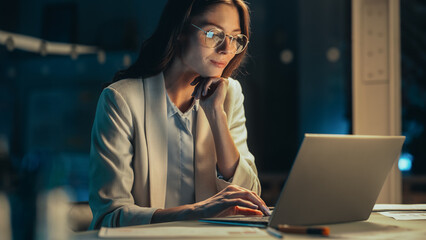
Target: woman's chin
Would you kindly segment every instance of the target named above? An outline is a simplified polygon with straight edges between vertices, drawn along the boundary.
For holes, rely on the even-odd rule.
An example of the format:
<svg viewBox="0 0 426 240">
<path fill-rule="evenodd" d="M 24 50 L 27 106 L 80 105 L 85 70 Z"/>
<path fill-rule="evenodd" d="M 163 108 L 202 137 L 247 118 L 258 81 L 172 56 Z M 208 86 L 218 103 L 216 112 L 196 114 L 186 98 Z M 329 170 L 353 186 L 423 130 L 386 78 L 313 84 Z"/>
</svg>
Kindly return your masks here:
<svg viewBox="0 0 426 240">
<path fill-rule="evenodd" d="M 201 77 L 205 78 L 210 77 L 221 77 L 223 72 L 224 71 L 207 71 L 199 73 Z"/>
</svg>

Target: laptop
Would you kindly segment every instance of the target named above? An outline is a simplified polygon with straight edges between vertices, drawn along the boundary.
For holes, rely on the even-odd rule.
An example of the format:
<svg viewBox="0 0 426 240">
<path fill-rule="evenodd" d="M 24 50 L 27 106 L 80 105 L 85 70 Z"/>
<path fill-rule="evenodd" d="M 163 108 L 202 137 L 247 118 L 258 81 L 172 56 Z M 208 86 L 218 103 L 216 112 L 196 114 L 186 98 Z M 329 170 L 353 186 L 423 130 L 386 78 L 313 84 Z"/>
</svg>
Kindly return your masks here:
<svg viewBox="0 0 426 240">
<path fill-rule="evenodd" d="M 276 227 L 280 224 L 301 225 L 314 225 L 338 223 L 365 220 L 369 217 L 386 178 L 392 167 L 396 163 L 405 140 L 404 136 L 341 135 L 319 134 L 305 134 L 304 138 L 289 175 L 271 216 L 267 217 L 232 216 L 221 218 L 206 218 L 201 221 L 218 223 L 244 225 L 244 224 L 256 226 L 261 225 Z"/>
</svg>

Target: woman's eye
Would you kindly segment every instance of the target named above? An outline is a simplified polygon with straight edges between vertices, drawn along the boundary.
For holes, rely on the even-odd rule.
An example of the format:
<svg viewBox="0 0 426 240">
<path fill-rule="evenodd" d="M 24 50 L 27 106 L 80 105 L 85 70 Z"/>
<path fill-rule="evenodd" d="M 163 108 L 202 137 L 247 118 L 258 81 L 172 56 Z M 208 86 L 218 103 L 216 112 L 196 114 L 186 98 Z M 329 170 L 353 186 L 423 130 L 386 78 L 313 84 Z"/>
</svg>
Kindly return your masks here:
<svg viewBox="0 0 426 240">
<path fill-rule="evenodd" d="M 215 35 L 212 31 L 208 31 L 210 32 L 206 32 L 208 33 L 206 34 L 207 38 L 213 38 L 214 34 Z"/>
<path fill-rule="evenodd" d="M 214 34 L 214 39 L 217 39 L 215 40 L 220 39 L 221 39 L 221 36 L 217 34 Z"/>
</svg>

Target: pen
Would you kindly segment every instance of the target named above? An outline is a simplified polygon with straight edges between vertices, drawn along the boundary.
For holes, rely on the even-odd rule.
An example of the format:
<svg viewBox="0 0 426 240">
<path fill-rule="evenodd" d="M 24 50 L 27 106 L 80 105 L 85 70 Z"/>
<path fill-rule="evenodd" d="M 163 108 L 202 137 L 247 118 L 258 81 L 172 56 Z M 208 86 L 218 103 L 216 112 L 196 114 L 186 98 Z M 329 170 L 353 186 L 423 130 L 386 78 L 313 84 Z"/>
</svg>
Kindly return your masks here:
<svg viewBox="0 0 426 240">
<path fill-rule="evenodd" d="M 280 232 L 275 229 L 271 227 L 267 227 L 266 230 L 269 234 L 275 237 L 280 239 L 283 238 L 282 234 Z"/>
<path fill-rule="evenodd" d="M 327 227 L 311 227 L 295 226 L 279 224 L 278 226 L 278 230 L 282 232 L 289 233 L 311 234 L 318 234 L 324 236 L 329 236 L 330 232 L 330 229 Z"/>
</svg>

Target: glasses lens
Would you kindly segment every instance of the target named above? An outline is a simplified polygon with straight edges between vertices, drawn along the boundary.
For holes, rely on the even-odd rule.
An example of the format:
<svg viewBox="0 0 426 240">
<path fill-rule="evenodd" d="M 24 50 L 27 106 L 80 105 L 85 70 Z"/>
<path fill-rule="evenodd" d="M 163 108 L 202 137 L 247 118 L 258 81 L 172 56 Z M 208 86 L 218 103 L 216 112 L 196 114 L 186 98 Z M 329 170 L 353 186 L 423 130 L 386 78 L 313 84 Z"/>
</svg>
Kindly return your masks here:
<svg viewBox="0 0 426 240">
<path fill-rule="evenodd" d="M 245 48 L 248 42 L 248 40 L 246 36 L 242 34 L 238 34 L 234 41 L 235 41 L 236 47 L 236 54 L 241 53 Z"/>
<path fill-rule="evenodd" d="M 221 29 L 214 28 L 204 33 L 203 35 L 204 39 L 204 45 L 207 47 L 211 48 L 215 48 L 221 45 L 224 41 L 227 36 Z M 238 35 L 234 37 L 235 36 L 228 35 L 231 41 L 231 47 L 235 49 L 235 54 L 238 54 L 242 52 L 246 47 L 248 43 L 248 38 L 243 34 L 238 34 Z"/>
<path fill-rule="evenodd" d="M 223 42 L 225 37 L 225 33 L 222 30 L 218 29 L 212 29 L 208 31 L 205 36 L 205 42 L 207 47 L 214 48 L 218 46 Z"/>
</svg>

